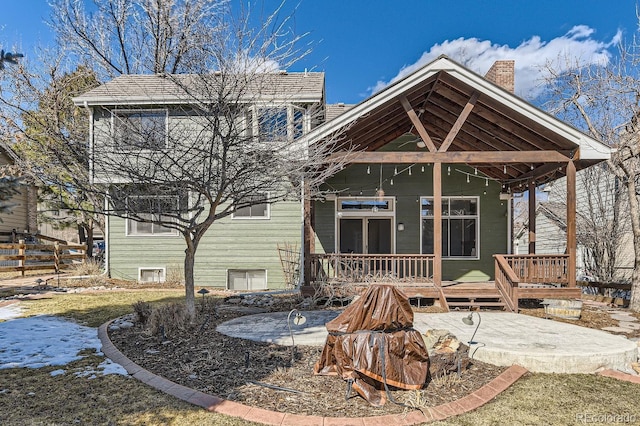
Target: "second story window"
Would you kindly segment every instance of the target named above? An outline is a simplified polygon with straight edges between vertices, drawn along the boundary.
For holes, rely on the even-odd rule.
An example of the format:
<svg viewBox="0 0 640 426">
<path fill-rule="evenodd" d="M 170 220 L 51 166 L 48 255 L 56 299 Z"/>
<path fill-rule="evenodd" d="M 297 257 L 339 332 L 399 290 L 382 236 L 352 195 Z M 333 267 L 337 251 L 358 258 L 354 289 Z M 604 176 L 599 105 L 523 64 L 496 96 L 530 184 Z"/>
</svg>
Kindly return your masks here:
<svg viewBox="0 0 640 426">
<path fill-rule="evenodd" d="M 253 113 L 254 117 L 249 116 L 248 123 L 252 136 L 258 136 L 260 142 L 285 141 L 291 141 L 303 135 L 308 129 L 305 128 L 305 109 L 295 106 L 266 106 L 262 107 L 256 107 Z"/>
<path fill-rule="evenodd" d="M 287 108 L 283 107 L 270 107 L 266 108 L 258 108 L 258 133 L 261 141 L 271 141 L 286 140 L 288 132 L 288 118 Z"/>
<path fill-rule="evenodd" d="M 139 109 L 137 110 L 114 110 L 112 114 L 113 120 L 113 132 L 115 147 L 122 151 L 151 150 L 155 151 L 164 149 L 167 145 L 167 117 L 168 113 L 166 109 Z"/>
</svg>

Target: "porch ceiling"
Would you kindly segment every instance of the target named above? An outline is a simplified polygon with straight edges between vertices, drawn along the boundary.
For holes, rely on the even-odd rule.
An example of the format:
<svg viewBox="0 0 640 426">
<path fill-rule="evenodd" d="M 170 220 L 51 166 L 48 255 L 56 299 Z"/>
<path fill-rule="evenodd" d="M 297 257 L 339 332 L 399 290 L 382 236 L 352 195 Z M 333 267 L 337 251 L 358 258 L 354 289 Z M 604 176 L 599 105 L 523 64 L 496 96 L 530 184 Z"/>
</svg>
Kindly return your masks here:
<svg viewBox="0 0 640 426">
<path fill-rule="evenodd" d="M 539 151 L 558 151 L 572 159 L 578 148 L 576 144 L 543 126 L 534 120 L 508 108 L 489 97 L 480 94 L 472 110 L 448 148 L 447 152 L 466 151 L 494 151 L 498 152 Z M 413 87 L 405 96 L 438 150 L 474 93 L 474 89 L 441 71 Z M 346 140 L 350 141 L 355 150 L 378 151 L 390 142 L 402 137 L 401 149 L 408 151 L 428 152 L 427 146 L 419 147 L 420 136 L 407 113 L 398 99 L 392 99 L 365 116 L 359 118 L 346 132 Z M 563 163 L 550 165 L 542 161 L 527 163 L 467 163 L 489 177 L 513 186 L 530 177 L 540 182 L 554 179 L 563 174 Z M 414 138 L 406 133 L 414 134 Z"/>
</svg>

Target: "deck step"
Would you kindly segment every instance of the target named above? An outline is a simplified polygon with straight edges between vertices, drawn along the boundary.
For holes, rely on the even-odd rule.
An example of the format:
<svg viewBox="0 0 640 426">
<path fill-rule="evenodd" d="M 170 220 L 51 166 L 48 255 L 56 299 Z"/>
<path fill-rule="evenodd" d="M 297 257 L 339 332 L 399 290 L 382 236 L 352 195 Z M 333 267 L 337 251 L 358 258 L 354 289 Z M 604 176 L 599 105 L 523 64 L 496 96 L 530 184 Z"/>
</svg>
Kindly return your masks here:
<svg viewBox="0 0 640 426">
<path fill-rule="evenodd" d="M 448 301 L 448 304 L 451 308 L 452 306 L 463 307 L 504 307 L 507 305 L 503 302 L 454 302 Z"/>
</svg>

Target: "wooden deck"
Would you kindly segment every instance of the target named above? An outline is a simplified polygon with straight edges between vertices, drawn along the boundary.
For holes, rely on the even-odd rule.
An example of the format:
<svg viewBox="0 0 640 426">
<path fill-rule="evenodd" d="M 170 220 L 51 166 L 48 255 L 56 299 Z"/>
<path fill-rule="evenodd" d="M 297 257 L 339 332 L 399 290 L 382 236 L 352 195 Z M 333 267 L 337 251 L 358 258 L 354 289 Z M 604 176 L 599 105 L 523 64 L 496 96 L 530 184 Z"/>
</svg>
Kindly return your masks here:
<svg viewBox="0 0 640 426">
<path fill-rule="evenodd" d="M 517 313 L 520 300 L 552 298 L 561 299 L 580 298 L 581 289 L 570 285 L 567 272 L 568 255 L 495 255 L 495 281 L 471 282 L 445 281 L 438 283 L 433 281 L 433 255 L 374 255 L 352 254 L 323 254 L 312 256 L 311 285 L 303 288 L 303 294 L 331 297 L 341 297 L 350 294 L 357 294 L 369 285 L 375 283 L 393 284 L 399 288 L 410 298 L 438 299 L 444 308 L 499 308 Z"/>
</svg>

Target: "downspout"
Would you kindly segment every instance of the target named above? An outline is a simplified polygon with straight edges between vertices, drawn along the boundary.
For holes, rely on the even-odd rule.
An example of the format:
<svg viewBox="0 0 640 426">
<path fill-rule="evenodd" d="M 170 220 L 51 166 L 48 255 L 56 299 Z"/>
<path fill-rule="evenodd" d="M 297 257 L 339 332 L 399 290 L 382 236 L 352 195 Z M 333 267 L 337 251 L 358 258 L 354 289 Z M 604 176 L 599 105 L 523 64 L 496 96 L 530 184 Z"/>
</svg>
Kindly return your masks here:
<svg viewBox="0 0 640 426">
<path fill-rule="evenodd" d="M 301 235 L 300 254 L 300 264 L 299 268 L 301 272 L 299 275 L 298 289 L 303 287 L 305 280 L 305 273 L 306 273 L 304 265 L 305 265 L 305 206 L 305 190 L 304 177 L 301 180 L 301 201 L 300 205 L 301 213 L 301 230 L 300 237 Z"/>
</svg>

